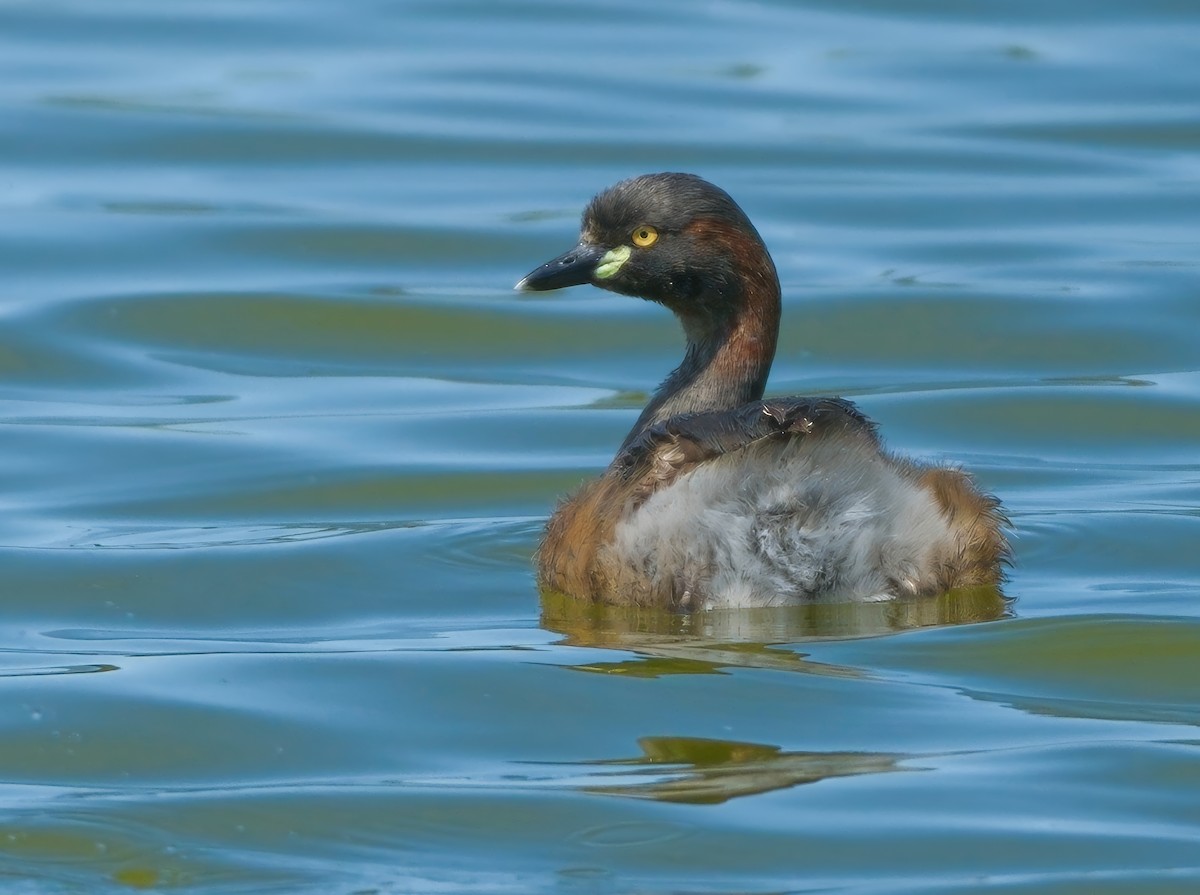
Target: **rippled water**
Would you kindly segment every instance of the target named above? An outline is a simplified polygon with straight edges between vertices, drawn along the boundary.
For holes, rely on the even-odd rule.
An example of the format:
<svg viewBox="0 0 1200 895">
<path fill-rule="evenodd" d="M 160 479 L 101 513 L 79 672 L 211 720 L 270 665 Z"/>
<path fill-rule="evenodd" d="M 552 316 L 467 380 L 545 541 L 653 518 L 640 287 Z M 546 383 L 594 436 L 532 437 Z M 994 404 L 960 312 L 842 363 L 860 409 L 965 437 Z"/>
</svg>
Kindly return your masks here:
<svg viewBox="0 0 1200 895">
<path fill-rule="evenodd" d="M 13 0 L 0 4 L 0 538 L 5 612 L 0 628 L 0 889 L 17 892 L 501 892 L 1192 893 L 1200 882 L 1200 7 L 1188 2 L 623 2 L 264 3 Z M 912 603 L 674 617 L 593 609 L 536 594 L 528 559 L 555 498 L 602 466 L 681 347 L 674 323 L 660 308 L 587 289 L 528 298 L 509 291 L 517 277 L 573 242 L 579 209 L 594 191 L 626 175 L 691 169 L 728 188 L 760 227 L 785 281 L 785 325 L 770 391 L 854 395 L 898 451 L 965 464 L 1004 499 L 1015 526 L 1016 565 L 1007 589 Z"/>
</svg>

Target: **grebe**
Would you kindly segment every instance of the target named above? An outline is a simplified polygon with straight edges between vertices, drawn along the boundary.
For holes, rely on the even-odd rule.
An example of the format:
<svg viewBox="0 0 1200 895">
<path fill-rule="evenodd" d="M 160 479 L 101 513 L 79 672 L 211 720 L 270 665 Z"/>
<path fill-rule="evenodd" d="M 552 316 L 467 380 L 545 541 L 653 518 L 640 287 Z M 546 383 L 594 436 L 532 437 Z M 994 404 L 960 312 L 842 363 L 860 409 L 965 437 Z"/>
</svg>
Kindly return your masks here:
<svg viewBox="0 0 1200 895">
<path fill-rule="evenodd" d="M 579 245 L 531 272 L 514 287 L 528 292 L 585 284 L 658 302 L 677 314 L 688 342 L 683 362 L 662 382 L 603 474 L 562 503 L 548 523 L 536 560 L 540 585 L 585 600 L 686 610 L 767 606 L 813 601 L 861 601 L 936 594 L 958 587 L 999 584 L 1008 554 L 999 502 L 957 469 L 922 465 L 884 452 L 874 425 L 850 401 L 826 397 L 762 398 L 777 342 L 781 303 L 777 270 L 759 234 L 742 210 L 724 191 L 693 174 L 659 173 L 624 180 L 596 196 L 583 213 Z"/>
</svg>

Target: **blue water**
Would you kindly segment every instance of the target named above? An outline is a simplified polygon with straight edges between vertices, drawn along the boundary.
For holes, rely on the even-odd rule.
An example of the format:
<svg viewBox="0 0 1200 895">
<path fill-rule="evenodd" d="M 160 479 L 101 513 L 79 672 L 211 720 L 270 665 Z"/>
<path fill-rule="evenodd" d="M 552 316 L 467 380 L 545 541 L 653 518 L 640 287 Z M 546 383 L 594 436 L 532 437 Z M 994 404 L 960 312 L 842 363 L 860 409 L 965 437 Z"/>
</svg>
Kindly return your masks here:
<svg viewBox="0 0 1200 895">
<path fill-rule="evenodd" d="M 1200 73 L 1200 7 L 1193 3 L 708 2 L 168 3 L 0 2 L 0 564 L 0 889 L 16 892 L 397 893 L 1193 893 L 1200 883 Z M 893 450 L 966 467 L 1003 499 L 1014 526 L 1015 565 L 1003 595 L 980 593 L 909 603 L 673 616 L 589 608 L 535 590 L 529 557 L 555 500 L 606 464 L 652 388 L 679 359 L 679 331 L 662 308 L 588 288 L 531 297 L 510 291 L 520 275 L 573 244 L 586 199 L 619 178 L 654 170 L 693 170 L 730 191 L 770 245 L 785 287 L 784 325 L 770 393 L 849 395 L 875 418 Z"/>
</svg>

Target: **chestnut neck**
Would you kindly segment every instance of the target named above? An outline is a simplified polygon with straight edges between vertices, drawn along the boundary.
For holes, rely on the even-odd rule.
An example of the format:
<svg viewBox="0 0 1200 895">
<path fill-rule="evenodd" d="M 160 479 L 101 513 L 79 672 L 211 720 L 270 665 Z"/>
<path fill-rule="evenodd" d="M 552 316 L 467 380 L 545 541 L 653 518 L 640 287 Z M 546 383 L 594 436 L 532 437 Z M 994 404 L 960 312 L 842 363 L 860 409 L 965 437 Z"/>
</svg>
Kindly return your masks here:
<svg viewBox="0 0 1200 895">
<path fill-rule="evenodd" d="M 726 259 L 721 271 L 709 276 L 698 276 L 696 290 L 684 301 L 663 301 L 678 315 L 688 343 L 682 363 L 662 382 L 621 446 L 623 450 L 649 427 L 677 415 L 734 409 L 762 398 L 776 349 L 781 305 L 780 286 L 775 266 L 757 234 L 721 221 L 707 220 L 690 228 L 703 235 L 698 244 L 719 247 L 720 257 Z"/>
</svg>

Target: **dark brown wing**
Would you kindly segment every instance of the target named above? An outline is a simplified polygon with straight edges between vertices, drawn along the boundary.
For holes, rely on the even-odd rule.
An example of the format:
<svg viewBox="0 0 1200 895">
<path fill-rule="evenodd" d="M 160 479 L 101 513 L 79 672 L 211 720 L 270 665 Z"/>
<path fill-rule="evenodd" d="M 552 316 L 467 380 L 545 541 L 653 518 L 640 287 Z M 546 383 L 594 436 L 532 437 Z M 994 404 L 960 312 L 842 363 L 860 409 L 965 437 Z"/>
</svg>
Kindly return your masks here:
<svg viewBox="0 0 1200 895">
<path fill-rule="evenodd" d="M 652 426 L 636 438 L 613 462 L 613 468 L 628 481 L 635 482 L 638 495 L 643 499 L 701 463 L 769 439 L 779 440 L 810 436 L 834 429 L 856 432 L 877 441 L 874 424 L 851 402 L 837 398 L 785 397 L 752 402 L 732 410 L 706 412 L 677 416 Z"/>
</svg>

